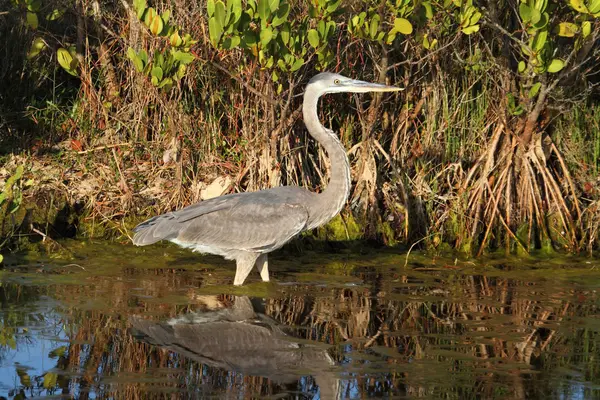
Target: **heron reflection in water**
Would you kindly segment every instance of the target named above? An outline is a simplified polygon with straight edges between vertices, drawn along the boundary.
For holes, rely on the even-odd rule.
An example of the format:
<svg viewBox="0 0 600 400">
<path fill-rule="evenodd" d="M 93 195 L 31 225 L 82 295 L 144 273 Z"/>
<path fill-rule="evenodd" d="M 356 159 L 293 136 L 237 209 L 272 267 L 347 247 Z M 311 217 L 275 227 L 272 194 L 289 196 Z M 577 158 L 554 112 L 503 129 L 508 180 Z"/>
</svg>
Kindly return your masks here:
<svg viewBox="0 0 600 400">
<path fill-rule="evenodd" d="M 198 252 L 214 254 L 236 260 L 236 272 L 233 285 L 242 285 L 255 264 L 263 281 L 269 281 L 267 254 L 279 248 L 302 232 L 323 225 L 337 215 L 345 204 L 349 195 L 351 182 L 349 162 L 345 149 L 334 132 L 324 127 L 318 120 L 317 101 L 323 94 L 349 92 L 356 93 L 397 91 L 401 88 L 351 79 L 341 75 L 326 72 L 314 76 L 309 82 L 304 93 L 303 108 L 304 121 L 311 136 L 324 147 L 331 161 L 331 177 L 327 188 L 321 193 L 315 193 L 297 186 L 283 186 L 260 191 L 232 194 L 203 201 L 179 210 L 154 217 L 138 225 L 134 230 L 133 244 L 140 246 L 149 245 L 164 239 Z"/>
<path fill-rule="evenodd" d="M 232 306 L 221 310 L 199 313 L 188 313 L 166 322 L 157 322 L 135 317 L 130 319 L 135 331 L 134 336 L 153 345 L 168 349 L 190 359 L 209 366 L 242 373 L 251 376 L 261 376 L 282 384 L 292 383 L 309 374 L 313 376 L 318 387 L 320 400 L 339 399 L 339 379 L 333 371 L 334 361 L 322 346 L 299 343 L 282 331 L 283 326 L 263 314 L 256 313 L 249 297 L 236 297 Z"/>
</svg>

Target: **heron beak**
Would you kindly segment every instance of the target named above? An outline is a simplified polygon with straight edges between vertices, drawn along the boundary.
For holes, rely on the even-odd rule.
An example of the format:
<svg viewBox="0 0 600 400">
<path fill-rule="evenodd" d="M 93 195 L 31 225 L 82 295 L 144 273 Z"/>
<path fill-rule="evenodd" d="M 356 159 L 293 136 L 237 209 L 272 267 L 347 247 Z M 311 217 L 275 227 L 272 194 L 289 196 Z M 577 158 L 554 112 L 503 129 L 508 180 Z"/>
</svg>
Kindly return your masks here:
<svg viewBox="0 0 600 400">
<path fill-rule="evenodd" d="M 343 85 L 348 87 L 345 89 L 349 92 L 361 93 L 370 92 L 390 92 L 401 91 L 405 89 L 403 88 L 376 83 L 372 83 L 358 80 L 354 80 Z"/>
</svg>

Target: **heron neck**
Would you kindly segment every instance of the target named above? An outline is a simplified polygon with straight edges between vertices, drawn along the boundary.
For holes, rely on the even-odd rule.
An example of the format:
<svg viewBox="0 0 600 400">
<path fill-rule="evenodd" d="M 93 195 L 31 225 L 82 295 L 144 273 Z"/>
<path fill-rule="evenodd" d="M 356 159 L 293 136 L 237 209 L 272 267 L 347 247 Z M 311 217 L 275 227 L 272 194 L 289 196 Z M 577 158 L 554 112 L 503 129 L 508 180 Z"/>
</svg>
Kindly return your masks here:
<svg viewBox="0 0 600 400">
<path fill-rule="evenodd" d="M 320 93 L 312 92 L 310 89 L 305 93 L 303 107 L 303 117 L 309 133 L 316 141 L 324 147 L 330 159 L 331 169 L 331 176 L 328 184 L 326 188 L 318 197 L 317 205 L 315 206 L 316 212 L 312 215 L 308 225 L 309 229 L 320 225 L 328 221 L 336 215 L 344 206 L 349 196 L 351 180 L 349 162 L 345 149 L 338 138 L 332 131 L 327 129 L 319 122 L 317 110 L 317 105 Z"/>
</svg>

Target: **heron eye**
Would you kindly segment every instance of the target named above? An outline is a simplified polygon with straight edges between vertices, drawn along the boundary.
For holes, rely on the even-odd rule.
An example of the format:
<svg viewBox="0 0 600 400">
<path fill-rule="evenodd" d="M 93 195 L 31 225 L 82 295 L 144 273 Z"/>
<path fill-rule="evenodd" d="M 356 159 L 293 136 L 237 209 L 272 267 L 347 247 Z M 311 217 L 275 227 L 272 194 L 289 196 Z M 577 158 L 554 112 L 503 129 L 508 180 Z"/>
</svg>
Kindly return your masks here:
<svg viewBox="0 0 600 400">
<path fill-rule="evenodd" d="M 334 84 L 339 85 L 340 84 L 340 80 L 339 79 L 335 79 L 334 82 Z"/>
</svg>

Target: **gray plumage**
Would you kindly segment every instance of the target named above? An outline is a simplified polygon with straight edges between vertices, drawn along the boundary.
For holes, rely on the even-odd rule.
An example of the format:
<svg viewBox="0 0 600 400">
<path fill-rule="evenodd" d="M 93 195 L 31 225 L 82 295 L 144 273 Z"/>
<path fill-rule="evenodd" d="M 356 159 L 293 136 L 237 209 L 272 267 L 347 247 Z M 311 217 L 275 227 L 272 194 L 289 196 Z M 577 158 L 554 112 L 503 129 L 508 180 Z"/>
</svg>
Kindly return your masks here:
<svg viewBox="0 0 600 400">
<path fill-rule="evenodd" d="M 269 280 L 267 253 L 279 248 L 303 231 L 318 227 L 337 215 L 347 200 L 350 189 L 350 169 L 346 151 L 333 131 L 326 128 L 319 122 L 317 108 L 318 98 L 327 93 L 352 92 L 356 93 L 397 91 L 402 89 L 394 87 L 355 80 L 334 73 L 321 73 L 312 78 L 306 88 L 303 104 L 303 117 L 309 133 L 324 147 L 331 161 L 331 176 L 329 184 L 323 192 L 318 194 L 296 186 L 278 187 L 265 190 L 227 195 L 203 201 L 176 211 L 154 217 L 138 225 L 134 230 L 133 244 L 140 246 L 149 245 L 161 240 L 168 240 L 195 251 L 220 255 L 228 259 L 235 259 L 237 264 L 234 285 L 242 285 L 255 264 L 264 282 Z"/>
</svg>

